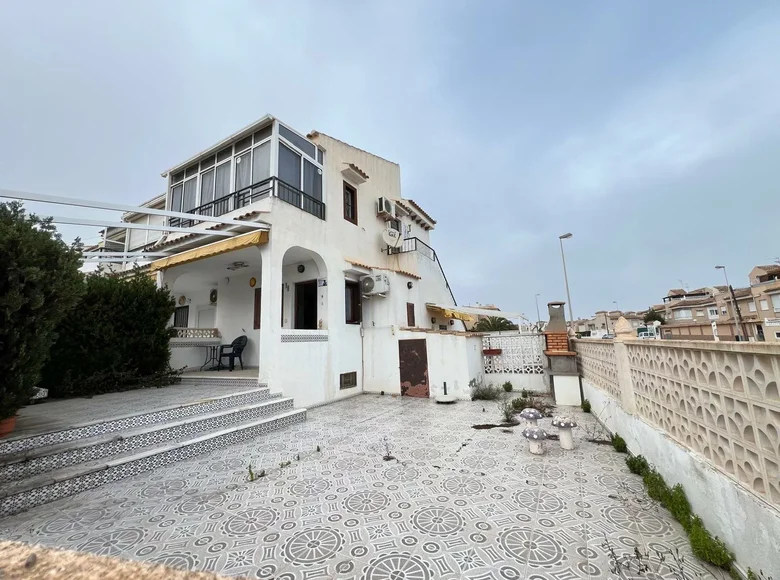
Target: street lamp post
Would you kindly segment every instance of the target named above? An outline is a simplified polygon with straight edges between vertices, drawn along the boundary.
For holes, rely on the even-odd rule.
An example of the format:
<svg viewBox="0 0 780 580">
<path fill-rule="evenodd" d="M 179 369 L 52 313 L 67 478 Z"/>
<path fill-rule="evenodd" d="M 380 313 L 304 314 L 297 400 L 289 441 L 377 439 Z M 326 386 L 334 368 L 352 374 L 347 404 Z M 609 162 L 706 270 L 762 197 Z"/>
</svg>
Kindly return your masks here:
<svg viewBox="0 0 780 580">
<path fill-rule="evenodd" d="M 735 327 L 736 331 L 735 338 L 739 339 L 740 330 L 742 331 L 742 335 L 746 340 L 747 334 L 745 330 L 740 310 L 737 303 L 735 294 L 733 289 L 729 283 L 725 265 L 716 265 L 715 268 L 723 270 L 727 288 L 730 293 L 733 308 L 735 316 Z"/>
<path fill-rule="evenodd" d="M 538 299 L 540 295 L 541 294 L 537 293 L 535 295 L 536 308 L 537 316 L 537 327 L 539 327 L 541 322 L 539 307 Z"/>
<path fill-rule="evenodd" d="M 559 236 L 560 247 L 561 251 L 565 284 L 566 288 L 567 298 L 569 308 L 570 320 L 573 325 L 574 322 L 573 311 L 569 288 L 567 274 L 566 266 L 565 257 L 562 240 L 572 238 L 572 233 L 566 233 Z"/>
<path fill-rule="evenodd" d="M 618 303 L 617 301 L 613 301 L 613 304 L 615 304 L 616 310 L 616 311 L 620 312 L 619 308 Z"/>
</svg>

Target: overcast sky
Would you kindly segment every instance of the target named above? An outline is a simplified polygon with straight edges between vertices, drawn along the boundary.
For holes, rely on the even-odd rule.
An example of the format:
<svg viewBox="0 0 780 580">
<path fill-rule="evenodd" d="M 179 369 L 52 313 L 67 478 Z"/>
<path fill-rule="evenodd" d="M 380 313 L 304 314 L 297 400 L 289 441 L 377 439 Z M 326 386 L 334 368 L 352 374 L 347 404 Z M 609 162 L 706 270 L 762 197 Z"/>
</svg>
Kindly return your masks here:
<svg viewBox="0 0 780 580">
<path fill-rule="evenodd" d="M 472 1 L 443 0 L 329 1 L 136 1 L 131 2 L 4 0 L 0 31 L 0 187 L 138 204 L 166 189 L 161 172 L 269 112 L 305 133 L 314 128 L 401 164 L 403 195 L 420 203 L 438 222 L 432 238 L 460 304 L 491 303 L 535 317 L 534 294 L 540 293 L 540 304 L 566 298 L 557 235 L 573 232 L 565 247 L 575 317 L 606 308 L 639 309 L 658 302 L 670 287 L 722 284 L 722 275 L 713 265 L 726 264 L 733 285 L 745 285 L 752 265 L 773 262 L 780 254 L 780 6 L 776 2 Z M 95 229 L 82 234 L 96 242 Z"/>
</svg>

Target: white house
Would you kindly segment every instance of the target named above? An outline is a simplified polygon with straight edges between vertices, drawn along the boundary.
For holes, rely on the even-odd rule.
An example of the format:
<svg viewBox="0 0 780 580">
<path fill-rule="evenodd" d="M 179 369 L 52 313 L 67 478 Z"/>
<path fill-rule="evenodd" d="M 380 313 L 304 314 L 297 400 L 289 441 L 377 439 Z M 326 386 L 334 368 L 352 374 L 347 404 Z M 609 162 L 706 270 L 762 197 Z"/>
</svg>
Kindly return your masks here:
<svg viewBox="0 0 780 580">
<path fill-rule="evenodd" d="M 468 397 L 468 380 L 482 376 L 481 338 L 466 335 L 462 320 L 469 318 L 457 306 L 430 238 L 437 222 L 415 201 L 402 197 L 399 165 L 316 131 L 305 136 L 273 117 L 267 116 L 162 173 L 168 182 L 164 209 L 195 214 L 192 219 L 168 218 L 171 227 L 191 227 L 236 233 L 232 238 L 174 232 L 152 240 L 144 233 L 127 236 L 126 248 L 170 253 L 146 266 L 174 295 L 177 307 L 172 366 L 194 369 L 204 364 L 207 343 L 228 343 L 242 335 L 249 339 L 243 354 L 243 366 L 257 369 L 259 381 L 296 398 L 297 405 L 310 406 L 364 391 L 420 396 L 439 395 L 446 381 L 451 394 Z M 267 226 L 263 229 L 199 222 L 196 215 L 219 216 Z"/>
</svg>

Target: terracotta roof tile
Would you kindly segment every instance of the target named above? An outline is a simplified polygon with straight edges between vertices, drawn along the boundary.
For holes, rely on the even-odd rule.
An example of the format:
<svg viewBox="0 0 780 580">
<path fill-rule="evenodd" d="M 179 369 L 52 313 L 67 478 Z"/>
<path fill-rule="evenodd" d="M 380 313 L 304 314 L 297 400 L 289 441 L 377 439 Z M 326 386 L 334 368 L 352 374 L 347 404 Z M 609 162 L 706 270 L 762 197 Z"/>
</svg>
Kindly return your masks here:
<svg viewBox="0 0 780 580">
<path fill-rule="evenodd" d="M 360 175 L 363 179 L 368 180 L 369 176 L 362 170 L 356 165 L 352 163 L 348 163 L 348 166 L 354 171 Z"/>
</svg>

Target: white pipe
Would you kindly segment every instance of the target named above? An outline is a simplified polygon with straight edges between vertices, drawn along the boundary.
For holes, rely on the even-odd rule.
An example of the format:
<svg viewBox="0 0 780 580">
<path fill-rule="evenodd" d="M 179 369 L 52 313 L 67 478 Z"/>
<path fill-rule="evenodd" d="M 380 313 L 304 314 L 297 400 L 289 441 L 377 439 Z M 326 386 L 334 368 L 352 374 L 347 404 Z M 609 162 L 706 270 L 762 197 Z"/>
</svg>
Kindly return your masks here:
<svg viewBox="0 0 780 580">
<path fill-rule="evenodd" d="M 87 200 L 4 189 L 0 189 L 0 197 L 45 203 L 105 210 L 128 212 L 186 219 L 194 219 L 200 221 L 247 227 L 260 230 L 267 230 L 271 227 L 266 223 L 239 221 L 229 218 L 214 216 L 203 216 L 195 214 L 156 209 L 101 201 Z"/>
<path fill-rule="evenodd" d="M 161 225 L 141 224 L 129 222 L 109 222 L 105 220 L 98 220 L 54 216 L 51 218 L 53 223 L 123 229 L 134 229 L 154 231 L 190 233 L 204 235 L 211 235 L 223 237 L 233 237 L 236 232 L 228 232 L 216 230 L 176 227 Z M 190 215 L 190 219 L 199 219 L 200 216 Z"/>
</svg>

